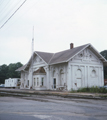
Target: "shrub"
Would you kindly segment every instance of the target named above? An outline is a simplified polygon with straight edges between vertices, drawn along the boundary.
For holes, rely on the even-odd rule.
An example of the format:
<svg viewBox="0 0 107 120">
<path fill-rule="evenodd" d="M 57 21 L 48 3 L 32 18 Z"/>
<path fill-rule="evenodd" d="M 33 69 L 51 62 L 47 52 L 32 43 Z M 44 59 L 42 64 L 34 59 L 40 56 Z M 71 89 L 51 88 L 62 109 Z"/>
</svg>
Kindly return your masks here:
<svg viewBox="0 0 107 120">
<path fill-rule="evenodd" d="M 96 93 L 107 93 L 107 89 L 103 88 L 105 87 L 100 88 L 96 86 L 97 87 L 92 86 L 94 87 L 90 87 L 82 88 L 78 89 L 77 92 L 83 92 Z"/>
</svg>

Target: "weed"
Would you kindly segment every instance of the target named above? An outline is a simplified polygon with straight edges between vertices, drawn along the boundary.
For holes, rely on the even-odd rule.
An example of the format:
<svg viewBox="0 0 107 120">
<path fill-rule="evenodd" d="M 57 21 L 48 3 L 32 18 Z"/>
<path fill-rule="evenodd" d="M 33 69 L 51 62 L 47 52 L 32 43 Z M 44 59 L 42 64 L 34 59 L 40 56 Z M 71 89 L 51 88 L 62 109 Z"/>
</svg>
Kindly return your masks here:
<svg viewBox="0 0 107 120">
<path fill-rule="evenodd" d="M 103 88 L 105 87 L 100 88 L 96 86 L 97 87 L 92 86 L 94 87 L 90 87 L 82 88 L 78 89 L 77 92 L 82 92 L 95 93 L 107 93 L 107 89 Z M 72 89 L 71 92 L 73 91 Z"/>
</svg>

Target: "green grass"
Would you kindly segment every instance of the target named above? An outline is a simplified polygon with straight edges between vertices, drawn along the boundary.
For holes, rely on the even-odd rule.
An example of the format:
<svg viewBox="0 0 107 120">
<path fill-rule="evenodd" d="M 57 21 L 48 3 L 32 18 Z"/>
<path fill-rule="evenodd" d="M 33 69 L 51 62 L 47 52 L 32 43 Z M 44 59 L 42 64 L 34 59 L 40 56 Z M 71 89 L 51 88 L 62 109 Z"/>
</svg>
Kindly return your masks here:
<svg viewBox="0 0 107 120">
<path fill-rule="evenodd" d="M 103 88 L 99 88 L 96 86 L 97 87 L 92 86 L 94 87 L 88 87 L 79 89 L 76 91 L 71 89 L 71 92 L 82 92 L 95 93 L 107 93 L 107 89 Z"/>
<path fill-rule="evenodd" d="M 100 97 L 102 97 L 107 98 L 107 95 L 100 95 Z"/>
</svg>

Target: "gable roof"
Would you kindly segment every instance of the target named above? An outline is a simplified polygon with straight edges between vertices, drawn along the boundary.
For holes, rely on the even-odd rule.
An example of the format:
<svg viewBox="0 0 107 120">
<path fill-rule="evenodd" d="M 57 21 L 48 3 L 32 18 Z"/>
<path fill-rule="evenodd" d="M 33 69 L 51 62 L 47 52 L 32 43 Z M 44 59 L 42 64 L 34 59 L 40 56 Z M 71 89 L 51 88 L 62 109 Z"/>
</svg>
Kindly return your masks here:
<svg viewBox="0 0 107 120">
<path fill-rule="evenodd" d="M 55 53 L 51 53 L 43 52 L 35 51 L 33 55 L 35 54 L 39 56 L 43 61 L 46 61 L 44 62 L 48 65 L 51 65 L 60 63 L 67 62 L 82 51 L 86 48 L 88 47 L 89 49 L 93 51 L 93 53 L 95 53 L 100 60 L 105 64 L 103 65 L 107 65 L 107 61 L 94 47 L 90 44 L 86 44 L 84 45 L 70 49 L 63 51 Z M 30 63 L 31 57 L 29 61 L 25 66 L 20 67 L 22 68 L 17 69 L 17 71 L 20 71 L 26 69 L 26 68 Z"/>
<path fill-rule="evenodd" d="M 56 53 L 55 53 L 53 57 L 49 63 L 51 66 L 51 64 L 55 64 L 59 63 L 66 62 L 75 55 L 82 50 L 86 48 L 89 44 L 85 44 L 87 45 L 84 45 L 77 47 L 67 50 Z"/>
<path fill-rule="evenodd" d="M 102 61 L 104 66 L 107 66 L 107 60 L 94 48 L 90 43 L 89 49 Z"/>
<path fill-rule="evenodd" d="M 54 54 L 55 53 L 51 53 L 43 52 L 35 51 L 35 55 L 36 54 L 41 58 L 48 64 L 50 60 Z"/>
<path fill-rule="evenodd" d="M 16 70 L 14 71 L 20 71 L 25 69 L 27 65 L 26 63 L 25 65 L 24 65 Z"/>
</svg>

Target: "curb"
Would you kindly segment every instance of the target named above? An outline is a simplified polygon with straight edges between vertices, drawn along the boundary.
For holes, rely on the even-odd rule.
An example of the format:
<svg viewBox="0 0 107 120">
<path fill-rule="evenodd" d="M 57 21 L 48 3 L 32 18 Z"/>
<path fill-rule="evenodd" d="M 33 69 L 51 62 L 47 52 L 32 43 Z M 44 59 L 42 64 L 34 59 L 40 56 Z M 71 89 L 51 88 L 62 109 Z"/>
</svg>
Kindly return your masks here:
<svg viewBox="0 0 107 120">
<path fill-rule="evenodd" d="M 62 91 L 62 93 L 60 92 L 56 93 L 55 91 L 55 93 L 50 91 L 49 92 L 45 91 L 23 91 L 19 90 L 21 91 L 17 90 L 12 91 L 14 90 L 0 90 L 0 95 L 3 96 L 12 96 L 25 97 L 35 95 L 42 95 L 46 96 L 44 95 L 55 96 L 59 96 L 64 98 L 68 98 L 72 99 L 73 98 L 84 99 L 88 99 L 103 100 L 107 100 L 107 97 L 94 96 L 90 95 L 80 95 L 82 94 L 79 95 L 67 93 L 63 93 Z"/>
</svg>

